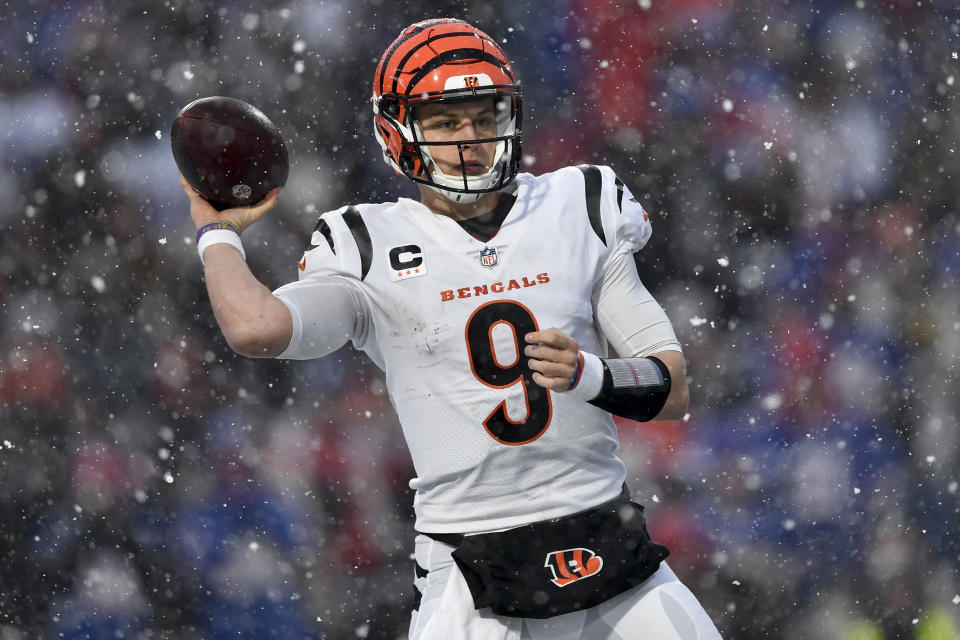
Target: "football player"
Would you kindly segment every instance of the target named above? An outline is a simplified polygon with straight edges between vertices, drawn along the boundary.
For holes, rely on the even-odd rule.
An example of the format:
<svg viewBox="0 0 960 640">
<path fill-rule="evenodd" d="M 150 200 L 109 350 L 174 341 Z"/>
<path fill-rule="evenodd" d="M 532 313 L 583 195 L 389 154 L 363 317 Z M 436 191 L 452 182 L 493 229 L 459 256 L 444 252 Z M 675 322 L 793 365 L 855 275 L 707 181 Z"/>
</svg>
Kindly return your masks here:
<svg viewBox="0 0 960 640">
<path fill-rule="evenodd" d="M 538 176 L 520 172 L 523 92 L 503 51 L 490 36 L 458 19 L 433 19 L 408 26 L 386 50 L 373 76 L 373 130 L 387 164 L 419 186 L 420 199 L 348 206 L 322 214 L 298 267 L 299 279 L 271 293 L 247 269 L 239 234 L 278 202 L 279 188 L 254 207 L 217 212 L 186 184 L 213 311 L 231 348 L 250 357 L 319 358 L 350 341 L 382 368 L 415 465 L 415 586 L 420 596 L 410 624 L 410 639 L 631 638 L 719 638 L 718 632 L 700 604 L 663 561 L 669 552 L 648 537 L 642 507 L 630 500 L 612 414 L 642 421 L 682 419 L 688 403 L 684 358 L 668 317 L 640 282 L 633 256 L 652 235 L 648 214 L 610 167 L 582 165 Z M 608 359 L 608 345 L 620 356 Z"/>
</svg>

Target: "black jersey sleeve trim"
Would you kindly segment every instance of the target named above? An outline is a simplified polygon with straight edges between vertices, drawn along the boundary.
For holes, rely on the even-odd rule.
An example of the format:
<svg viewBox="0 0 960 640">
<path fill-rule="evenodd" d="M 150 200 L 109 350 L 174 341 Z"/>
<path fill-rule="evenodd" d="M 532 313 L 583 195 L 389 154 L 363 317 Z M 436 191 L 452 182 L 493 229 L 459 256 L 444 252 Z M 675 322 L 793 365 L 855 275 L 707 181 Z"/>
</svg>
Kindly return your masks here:
<svg viewBox="0 0 960 640">
<path fill-rule="evenodd" d="M 332 232 L 327 222 L 323 218 L 319 219 L 313 232 L 320 232 L 326 240 L 332 252 L 336 255 L 336 250 L 333 239 Z"/>
<path fill-rule="evenodd" d="M 602 173 L 598 167 L 591 165 L 580 165 L 577 167 L 584 175 L 585 198 L 588 217 L 592 228 L 602 242 L 606 245 L 606 241 L 602 223 L 601 210 Z"/>
<path fill-rule="evenodd" d="M 371 266 L 372 260 L 372 244 L 369 232 L 358 209 L 353 206 L 349 206 L 343 214 L 343 220 L 347 225 L 353 236 L 359 250 L 361 265 L 361 281 L 365 278 Z"/>
<path fill-rule="evenodd" d="M 623 182 L 620 178 L 615 176 L 615 184 L 617 191 L 617 203 L 618 211 L 622 214 L 622 204 L 623 194 L 625 186 Z"/>
</svg>

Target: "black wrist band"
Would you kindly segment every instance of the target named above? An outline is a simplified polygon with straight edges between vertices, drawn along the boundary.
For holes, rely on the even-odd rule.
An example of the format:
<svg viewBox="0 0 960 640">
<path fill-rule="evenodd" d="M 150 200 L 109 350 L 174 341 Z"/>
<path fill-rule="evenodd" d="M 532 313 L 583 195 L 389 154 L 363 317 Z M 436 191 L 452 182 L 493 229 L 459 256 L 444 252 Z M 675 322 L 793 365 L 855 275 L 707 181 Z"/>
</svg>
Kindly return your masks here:
<svg viewBox="0 0 960 640">
<path fill-rule="evenodd" d="M 671 377 L 665 364 L 655 357 L 623 359 L 600 359 L 603 366 L 603 384 L 600 392 L 590 403 L 615 415 L 642 422 L 651 420 L 663 409 L 669 396 L 671 385 Z"/>
</svg>

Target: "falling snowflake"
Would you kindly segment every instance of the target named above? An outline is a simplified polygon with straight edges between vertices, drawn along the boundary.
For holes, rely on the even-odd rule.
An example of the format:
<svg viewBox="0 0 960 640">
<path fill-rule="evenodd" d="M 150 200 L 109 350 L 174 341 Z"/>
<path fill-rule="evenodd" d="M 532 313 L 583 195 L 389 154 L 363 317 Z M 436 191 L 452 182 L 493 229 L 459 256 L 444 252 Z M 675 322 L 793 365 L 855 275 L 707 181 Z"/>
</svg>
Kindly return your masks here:
<svg viewBox="0 0 960 640">
<path fill-rule="evenodd" d="M 782 405 L 783 397 L 779 394 L 773 393 L 766 396 L 762 399 L 762 405 L 765 410 L 772 411 L 778 409 Z"/>
</svg>

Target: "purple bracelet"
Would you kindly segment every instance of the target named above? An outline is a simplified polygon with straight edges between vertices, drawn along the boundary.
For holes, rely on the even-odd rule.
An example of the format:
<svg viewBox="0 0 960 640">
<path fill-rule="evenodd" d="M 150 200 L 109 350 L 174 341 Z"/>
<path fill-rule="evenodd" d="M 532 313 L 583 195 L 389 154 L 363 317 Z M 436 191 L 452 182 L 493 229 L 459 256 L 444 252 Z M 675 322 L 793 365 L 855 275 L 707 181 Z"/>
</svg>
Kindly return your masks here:
<svg viewBox="0 0 960 640">
<path fill-rule="evenodd" d="M 240 233 L 239 228 L 233 223 L 226 221 L 216 221 L 204 225 L 199 228 L 196 235 L 196 239 L 198 243 L 202 235 L 209 231 L 221 229 L 229 230 L 235 232 L 239 237 Z"/>
<path fill-rule="evenodd" d="M 578 351 L 578 356 L 577 361 L 575 365 L 575 369 L 574 374 L 569 385 L 567 389 L 568 391 L 574 388 L 579 382 L 583 371 L 584 365 L 584 359 L 582 353 Z"/>
</svg>

